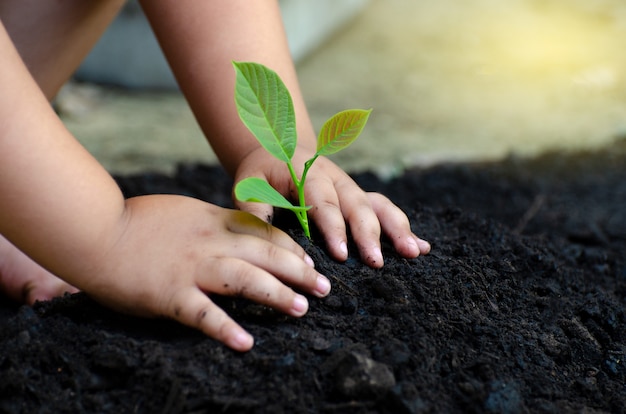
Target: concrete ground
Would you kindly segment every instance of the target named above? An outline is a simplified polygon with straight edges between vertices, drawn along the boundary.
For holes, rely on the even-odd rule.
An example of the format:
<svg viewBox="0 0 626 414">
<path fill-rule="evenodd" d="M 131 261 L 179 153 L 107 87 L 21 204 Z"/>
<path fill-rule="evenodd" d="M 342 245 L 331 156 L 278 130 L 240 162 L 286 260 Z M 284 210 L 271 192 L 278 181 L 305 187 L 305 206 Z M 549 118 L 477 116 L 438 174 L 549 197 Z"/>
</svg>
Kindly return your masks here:
<svg viewBox="0 0 626 414">
<path fill-rule="evenodd" d="M 531 156 L 544 151 L 604 146 L 626 135 L 626 58 L 623 47 L 626 36 L 626 4 L 620 0 L 476 0 L 470 2 L 413 0 L 373 0 L 363 13 L 314 53 L 298 64 L 300 80 L 315 126 L 321 126 L 325 119 L 342 108 L 374 108 L 366 130 L 350 149 L 335 155 L 335 160 L 348 171 L 374 170 L 383 175 L 394 175 L 406 167 L 440 162 L 501 158 L 511 154 Z M 181 95 L 173 92 L 131 92 L 86 85 L 69 85 L 57 102 L 67 126 L 111 172 L 124 173 L 149 170 L 170 171 L 180 161 L 216 162 Z"/>
</svg>

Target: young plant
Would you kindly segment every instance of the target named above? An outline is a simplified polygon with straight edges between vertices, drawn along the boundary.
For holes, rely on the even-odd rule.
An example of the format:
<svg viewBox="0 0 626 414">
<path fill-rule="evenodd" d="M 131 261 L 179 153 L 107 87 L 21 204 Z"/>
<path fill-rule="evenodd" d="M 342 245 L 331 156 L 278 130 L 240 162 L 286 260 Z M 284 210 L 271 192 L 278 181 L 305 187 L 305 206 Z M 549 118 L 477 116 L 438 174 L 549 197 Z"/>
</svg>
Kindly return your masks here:
<svg viewBox="0 0 626 414">
<path fill-rule="evenodd" d="M 304 187 L 307 174 L 317 157 L 335 153 L 347 147 L 359 136 L 367 121 L 371 110 L 352 109 L 337 113 L 325 122 L 317 138 L 316 152 L 312 158 L 305 162 L 301 177 L 297 177 L 292 161 L 297 141 L 295 114 L 291 95 L 278 75 L 270 69 L 258 63 L 244 62 L 233 62 L 236 74 L 235 101 L 240 118 L 267 152 L 286 164 L 298 194 L 298 205 L 293 204 L 264 180 L 256 177 L 249 177 L 237 183 L 234 192 L 237 199 L 243 202 L 259 202 L 290 210 L 295 213 L 307 237 L 310 238 L 307 210 L 311 208 L 305 204 Z"/>
</svg>

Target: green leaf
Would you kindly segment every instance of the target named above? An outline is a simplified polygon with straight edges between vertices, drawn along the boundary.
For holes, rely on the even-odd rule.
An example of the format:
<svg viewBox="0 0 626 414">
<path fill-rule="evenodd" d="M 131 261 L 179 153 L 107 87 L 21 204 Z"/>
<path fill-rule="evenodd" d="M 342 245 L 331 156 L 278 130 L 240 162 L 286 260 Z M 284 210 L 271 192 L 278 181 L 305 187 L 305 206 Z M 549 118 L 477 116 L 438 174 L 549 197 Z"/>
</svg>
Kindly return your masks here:
<svg viewBox="0 0 626 414">
<path fill-rule="evenodd" d="M 318 136 L 317 145 L 317 155 L 329 155 L 337 152 L 349 146 L 361 133 L 369 117 L 371 110 L 352 109 L 339 112 L 326 121 L 321 130 Z"/>
<path fill-rule="evenodd" d="M 295 206 L 281 194 L 276 190 L 266 181 L 257 177 L 249 177 L 238 182 L 234 190 L 235 196 L 239 201 L 246 202 L 258 202 L 293 211 L 306 211 L 312 207 L 305 207 Z"/>
<path fill-rule="evenodd" d="M 236 74 L 235 100 L 239 116 L 243 122 L 266 150 L 281 161 L 286 162 L 290 161 L 295 151 L 297 137 L 295 123 L 295 114 L 292 99 L 286 87 L 280 78 L 275 72 L 260 64 L 249 62 L 233 62 Z"/>
</svg>

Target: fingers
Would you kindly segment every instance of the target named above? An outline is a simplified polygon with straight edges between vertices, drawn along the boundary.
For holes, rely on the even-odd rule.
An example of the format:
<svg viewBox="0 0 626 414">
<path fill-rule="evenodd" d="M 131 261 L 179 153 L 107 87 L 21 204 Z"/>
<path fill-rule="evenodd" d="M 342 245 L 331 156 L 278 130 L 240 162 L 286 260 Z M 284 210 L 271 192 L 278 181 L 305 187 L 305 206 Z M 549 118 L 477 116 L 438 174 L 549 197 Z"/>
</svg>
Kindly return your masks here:
<svg viewBox="0 0 626 414">
<path fill-rule="evenodd" d="M 330 283 L 328 279 L 319 273 L 309 264 L 307 260 L 302 258 L 299 251 L 294 252 L 275 243 L 264 240 L 260 238 L 243 234 L 232 240 L 232 246 L 225 246 L 227 252 L 231 252 L 215 260 L 209 259 L 206 264 L 206 273 L 211 275 L 212 279 L 218 281 L 212 286 L 203 286 L 215 292 L 229 294 L 239 294 L 289 313 L 289 307 L 285 304 L 293 295 L 291 289 L 285 288 L 285 284 L 319 297 L 325 297 L 330 291 Z M 256 291 L 260 289 L 266 296 L 260 297 Z M 288 295 L 274 295 L 273 292 L 281 292 Z M 255 290 L 250 290 L 249 286 L 253 286 Z M 203 278 L 200 272 L 198 279 Z M 227 277 L 228 281 L 219 278 Z"/>
<path fill-rule="evenodd" d="M 377 193 L 365 193 L 350 179 L 336 182 L 332 186 L 315 185 L 316 193 L 311 195 L 314 207 L 310 213 L 324 236 L 329 250 L 334 258 L 338 260 L 343 260 L 347 258 L 345 220 L 349 225 L 351 233 L 359 251 L 360 256 L 364 263 L 375 268 L 382 267 L 384 263 L 380 245 L 381 231 L 391 240 L 397 252 L 405 258 L 414 258 L 430 251 L 430 244 L 416 236 L 411 230 L 409 219 L 403 211 L 392 203 L 387 197 Z M 324 188 L 331 188 L 326 193 Z"/>
<path fill-rule="evenodd" d="M 196 277 L 196 287 L 181 289 L 174 294 L 168 306 L 167 316 L 199 330 L 238 351 L 248 351 L 253 345 L 253 338 L 237 324 L 220 308 L 213 303 L 202 291 L 224 295 L 239 296 L 276 309 L 295 317 L 303 316 L 308 310 L 308 300 L 303 296 L 293 291 L 270 273 L 245 260 L 231 257 L 223 257 L 206 261 L 206 269 L 199 269 L 199 273 Z M 284 263 L 284 268 L 264 265 L 277 275 L 286 274 L 285 269 L 294 264 L 299 266 L 302 272 L 292 271 L 296 276 L 284 277 L 297 285 L 308 286 L 319 296 L 327 295 L 330 290 L 330 284 L 327 279 L 317 273 L 309 266 L 304 263 L 298 264 L 297 261 L 303 262 L 292 253 L 276 247 L 279 251 L 267 255 L 268 261 Z"/>
<path fill-rule="evenodd" d="M 386 197 L 378 193 L 367 193 L 367 195 L 373 210 L 383 225 L 383 230 L 385 234 L 392 242 L 396 251 L 404 257 L 409 258 L 413 258 L 430 252 L 430 244 L 426 241 L 418 237 L 411 231 L 408 217 Z"/>
<path fill-rule="evenodd" d="M 362 260 L 371 267 L 378 268 L 384 264 L 380 244 L 380 224 L 367 196 L 350 178 L 332 183 L 312 182 L 311 188 L 315 188 L 315 192 L 306 195 L 313 206 L 310 212 L 312 218 L 317 224 L 325 239 L 329 251 L 335 259 L 343 261 L 348 257 L 346 229 L 346 221 L 348 224 L 353 238 L 359 250 L 359 254 Z"/>
<path fill-rule="evenodd" d="M 227 230 L 238 235 L 244 235 L 255 236 L 290 251 L 306 262 L 310 267 L 314 266 L 313 260 L 308 256 L 302 247 L 298 244 L 287 234 L 279 229 L 251 214 L 247 212 L 237 211 L 229 211 L 232 216 L 227 223 Z M 247 203 L 250 204 L 261 204 L 259 203 Z"/>
<path fill-rule="evenodd" d="M 362 260 L 371 267 L 376 268 L 382 267 L 384 263 L 380 242 L 381 230 L 379 219 L 372 207 L 366 193 L 361 191 L 348 198 L 350 204 L 345 205 L 345 217 L 350 226 L 351 232 L 359 251 Z"/>
<path fill-rule="evenodd" d="M 314 220 L 324 237 L 328 251 L 335 260 L 344 261 L 348 258 L 348 253 L 346 233 L 346 224 L 340 207 L 340 203 L 336 191 L 323 191 L 325 186 L 322 185 L 313 187 L 319 190 L 308 196 L 309 203 L 313 206 L 309 213 L 310 217 Z"/>
<path fill-rule="evenodd" d="M 196 329 L 238 351 L 242 352 L 250 350 L 254 343 L 252 336 L 236 323 L 220 308 L 211 301 L 206 295 L 196 288 L 189 287 L 178 291 L 174 294 L 168 308 L 167 316 L 179 322 Z"/>
<path fill-rule="evenodd" d="M 197 284 L 202 290 L 225 295 L 242 297 L 273 308 L 295 317 L 302 317 L 308 311 L 308 302 L 305 297 L 295 292 L 269 273 L 243 260 L 228 258 L 211 260 L 210 267 L 213 274 L 198 275 Z"/>
</svg>

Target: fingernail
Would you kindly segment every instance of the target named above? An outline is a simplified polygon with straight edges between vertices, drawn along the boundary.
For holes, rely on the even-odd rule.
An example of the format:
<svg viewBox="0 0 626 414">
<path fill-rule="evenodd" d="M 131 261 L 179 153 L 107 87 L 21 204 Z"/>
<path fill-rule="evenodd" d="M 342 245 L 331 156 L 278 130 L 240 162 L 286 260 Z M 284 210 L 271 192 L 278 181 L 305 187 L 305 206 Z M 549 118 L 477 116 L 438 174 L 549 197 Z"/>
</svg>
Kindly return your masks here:
<svg viewBox="0 0 626 414">
<path fill-rule="evenodd" d="M 418 244 L 420 248 L 420 250 L 422 254 L 426 254 L 430 252 L 431 248 L 431 247 L 430 243 L 424 240 L 420 239 L 418 239 Z"/>
<path fill-rule="evenodd" d="M 415 237 L 414 236 L 410 236 L 406 239 L 406 243 L 409 248 L 410 248 L 411 254 L 415 257 L 419 256 L 421 252 L 421 250 L 419 246 Z"/>
<path fill-rule="evenodd" d="M 304 296 L 300 295 L 296 295 L 293 302 L 292 309 L 295 316 L 299 316 L 303 315 L 307 312 L 308 308 L 308 302 L 306 298 Z"/>
<path fill-rule="evenodd" d="M 380 248 L 376 248 L 372 250 L 372 254 L 369 258 L 370 261 L 372 266 L 377 267 L 382 267 L 383 265 L 383 257 Z"/>
<path fill-rule="evenodd" d="M 238 350 L 243 351 L 250 349 L 253 345 L 253 340 L 252 336 L 243 330 L 239 330 L 231 339 L 229 342 L 229 346 L 234 349 Z"/>
<path fill-rule="evenodd" d="M 348 255 L 348 250 L 347 245 L 345 241 L 341 241 L 339 247 L 340 250 L 345 257 L 349 256 Z"/>
<path fill-rule="evenodd" d="M 315 292 L 321 297 L 328 295 L 331 289 L 331 284 L 329 280 L 325 277 L 321 275 L 317 277 Z"/>
<path fill-rule="evenodd" d="M 315 267 L 314 261 L 313 260 L 309 255 L 305 253 L 304 260 L 309 266 L 314 267 Z"/>
</svg>

